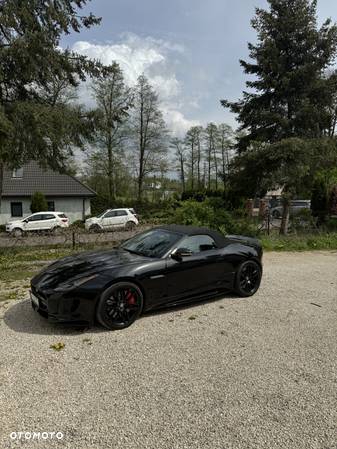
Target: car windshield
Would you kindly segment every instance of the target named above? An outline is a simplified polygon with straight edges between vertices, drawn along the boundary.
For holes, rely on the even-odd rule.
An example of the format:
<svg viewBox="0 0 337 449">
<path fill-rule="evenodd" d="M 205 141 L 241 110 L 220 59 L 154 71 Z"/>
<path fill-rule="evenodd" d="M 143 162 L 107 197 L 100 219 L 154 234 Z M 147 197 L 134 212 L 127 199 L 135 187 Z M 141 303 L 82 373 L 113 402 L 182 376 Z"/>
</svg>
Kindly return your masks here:
<svg viewBox="0 0 337 449">
<path fill-rule="evenodd" d="M 122 244 L 121 247 L 125 250 L 136 254 L 143 255 L 149 257 L 162 257 L 182 236 L 178 234 L 164 230 L 156 229 L 138 235 L 130 239 Z"/>
<path fill-rule="evenodd" d="M 97 214 L 96 218 L 100 218 L 107 212 L 109 211 L 106 210 L 104 211 L 98 215 Z"/>
</svg>

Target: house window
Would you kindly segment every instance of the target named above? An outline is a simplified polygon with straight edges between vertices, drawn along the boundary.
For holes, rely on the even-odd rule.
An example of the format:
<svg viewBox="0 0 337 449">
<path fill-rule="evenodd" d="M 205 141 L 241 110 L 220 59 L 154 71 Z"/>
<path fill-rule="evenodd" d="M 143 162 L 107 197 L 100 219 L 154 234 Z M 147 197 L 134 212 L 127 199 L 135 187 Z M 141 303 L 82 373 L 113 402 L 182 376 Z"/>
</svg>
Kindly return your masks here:
<svg viewBox="0 0 337 449">
<path fill-rule="evenodd" d="M 23 215 L 23 213 L 22 202 L 11 202 L 11 216 L 14 217 L 22 217 Z"/>
<path fill-rule="evenodd" d="M 14 169 L 12 173 L 12 178 L 23 178 L 23 168 L 21 167 L 22 168 Z"/>
<path fill-rule="evenodd" d="M 48 206 L 47 210 L 50 211 L 55 211 L 55 202 L 53 201 L 48 201 L 47 204 Z"/>
</svg>

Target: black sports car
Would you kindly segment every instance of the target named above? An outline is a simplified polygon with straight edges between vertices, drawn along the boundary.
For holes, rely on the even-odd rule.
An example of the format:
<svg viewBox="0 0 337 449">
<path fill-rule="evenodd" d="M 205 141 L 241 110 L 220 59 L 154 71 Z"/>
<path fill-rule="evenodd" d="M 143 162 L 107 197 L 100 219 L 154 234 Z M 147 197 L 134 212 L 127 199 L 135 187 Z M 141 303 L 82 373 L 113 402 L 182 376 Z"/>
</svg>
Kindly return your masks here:
<svg viewBox="0 0 337 449">
<path fill-rule="evenodd" d="M 241 236 L 224 236 L 218 232 L 204 228 L 172 225 L 158 227 L 139 234 L 123 243 L 120 247 L 104 251 L 82 253 L 74 256 L 64 258 L 50 265 L 31 280 L 31 299 L 33 308 L 52 321 L 64 323 L 92 324 L 96 320 L 109 329 L 122 329 L 133 323 L 142 312 L 166 306 L 181 304 L 214 296 L 222 292 L 234 291 L 240 296 L 251 296 L 259 289 L 262 273 L 262 249 L 258 240 Z"/>
</svg>

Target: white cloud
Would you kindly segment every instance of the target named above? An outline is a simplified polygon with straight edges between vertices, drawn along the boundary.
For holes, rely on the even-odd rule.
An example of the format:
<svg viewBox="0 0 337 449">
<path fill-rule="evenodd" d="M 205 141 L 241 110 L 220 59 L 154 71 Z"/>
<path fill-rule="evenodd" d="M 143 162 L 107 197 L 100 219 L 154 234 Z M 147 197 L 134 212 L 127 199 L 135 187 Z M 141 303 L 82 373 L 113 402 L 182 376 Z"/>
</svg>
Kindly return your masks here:
<svg viewBox="0 0 337 449">
<path fill-rule="evenodd" d="M 174 61 L 177 53 L 182 55 L 184 48 L 178 44 L 174 44 L 160 39 L 155 39 L 151 37 L 140 37 L 132 33 L 126 33 L 121 36 L 120 42 L 115 43 L 111 42 L 102 44 L 93 43 L 84 41 L 79 41 L 74 44 L 72 50 L 76 52 L 98 60 L 107 65 L 115 61 L 119 63 L 123 71 L 127 83 L 132 86 L 137 83 L 137 78 L 143 73 L 146 75 L 158 94 L 161 102 L 161 107 L 166 121 L 173 134 L 181 135 L 191 126 L 199 122 L 187 119 L 180 110 L 182 87 L 174 71 Z M 81 98 L 88 98 L 88 94 L 82 90 L 80 93 Z"/>
</svg>

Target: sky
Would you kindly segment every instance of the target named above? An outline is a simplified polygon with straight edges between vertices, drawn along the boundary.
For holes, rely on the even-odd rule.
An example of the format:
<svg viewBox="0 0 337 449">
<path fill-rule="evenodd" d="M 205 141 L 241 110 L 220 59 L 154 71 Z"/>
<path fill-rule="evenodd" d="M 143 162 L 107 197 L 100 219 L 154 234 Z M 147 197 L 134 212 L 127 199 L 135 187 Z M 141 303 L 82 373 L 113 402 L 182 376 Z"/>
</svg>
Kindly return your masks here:
<svg viewBox="0 0 337 449">
<path fill-rule="evenodd" d="M 227 123 L 235 128 L 237 124 L 234 115 L 220 105 L 220 99 L 236 100 L 240 97 L 246 81 L 238 60 L 248 58 L 247 42 L 255 42 L 255 33 L 249 23 L 254 14 L 255 7 L 266 7 L 267 0 L 92 0 L 84 10 L 85 13 L 92 12 L 103 19 L 101 24 L 88 30 L 82 30 L 80 34 L 74 33 L 64 38 L 61 44 L 64 48 L 68 47 L 78 52 L 100 60 L 107 65 L 116 60 L 121 65 L 127 82 L 131 85 L 135 84 L 138 76 L 144 72 L 158 92 L 164 117 L 173 134 L 181 137 L 191 125 L 204 125 L 212 121 L 216 123 Z M 320 24 L 329 16 L 337 23 L 337 0 L 318 0 L 318 18 Z M 82 86 L 80 97 L 90 103 L 87 86 Z"/>
</svg>

